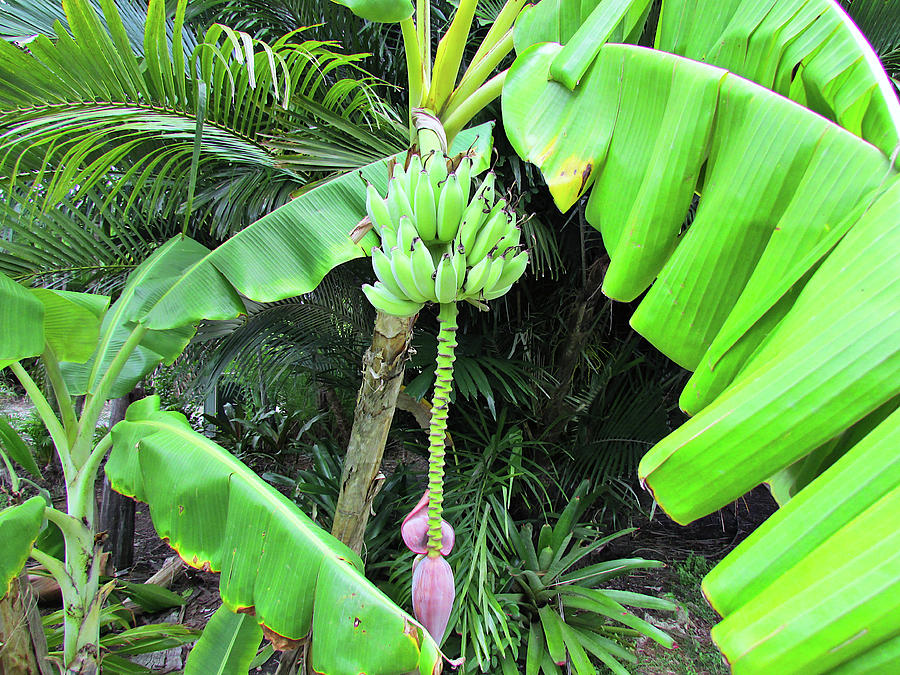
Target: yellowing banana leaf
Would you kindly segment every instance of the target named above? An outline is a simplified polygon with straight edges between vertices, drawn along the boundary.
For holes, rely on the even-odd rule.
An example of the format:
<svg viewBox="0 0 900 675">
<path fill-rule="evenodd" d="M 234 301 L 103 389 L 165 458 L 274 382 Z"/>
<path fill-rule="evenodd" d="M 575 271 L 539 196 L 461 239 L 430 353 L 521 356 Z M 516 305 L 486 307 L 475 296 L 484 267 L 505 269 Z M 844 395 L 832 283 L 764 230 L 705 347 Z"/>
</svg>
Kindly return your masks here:
<svg viewBox="0 0 900 675">
<path fill-rule="evenodd" d="M 22 504 L 6 508 L 0 511 L 0 541 L 4 542 L 0 550 L 0 597 L 4 597 L 9 590 L 10 583 L 21 571 L 40 531 L 44 516 L 45 502 L 42 497 L 33 497 Z"/>
<path fill-rule="evenodd" d="M 43 309 L 42 303 L 22 286 L 0 273 L 0 369 L 15 361 L 42 353 L 44 348 Z"/>
<path fill-rule="evenodd" d="M 360 557 L 312 522 L 297 507 L 222 448 L 192 430 L 183 414 L 159 410 L 159 397 L 149 397 L 129 406 L 125 420 L 113 428 L 113 449 L 105 469 L 114 488 L 149 504 L 155 529 L 191 565 L 220 572 L 220 593 L 224 604 L 232 610 L 252 613 L 257 622 L 273 633 L 291 640 L 303 639 L 312 629 L 311 653 L 314 671 L 326 673 L 364 672 L 370 675 L 398 674 L 416 670 L 431 675 L 441 658 L 429 634 L 364 577 Z"/>
<path fill-rule="evenodd" d="M 233 612 L 226 605 L 222 605 L 214 613 L 205 627 L 200 638 L 192 649 L 185 664 L 185 675 L 227 675 L 231 673 L 243 673 L 249 670 L 252 661 L 263 638 L 263 632 L 256 620 L 250 614 Z"/>
<path fill-rule="evenodd" d="M 834 3 L 817 0 L 718 1 L 680 2 L 665 0 L 657 40 L 697 61 L 633 47 L 606 44 L 573 90 L 553 80 L 555 63 L 576 62 L 578 45 L 536 45 L 520 53 L 507 78 L 503 96 L 504 118 L 513 148 L 541 168 L 559 207 L 565 210 L 591 188 L 587 219 L 601 230 L 612 260 L 603 290 L 614 298 L 631 300 L 652 285 L 631 323 L 667 355 L 696 372 L 680 401 L 695 417 L 650 450 L 639 471 L 664 509 L 682 523 L 716 510 L 766 479 L 784 480 L 788 508 L 802 508 L 809 490 L 819 504 L 781 528 L 761 529 L 749 550 L 731 559 L 708 592 L 726 620 L 712 633 L 736 672 L 881 672 L 900 661 L 898 507 L 900 479 L 886 464 L 873 460 L 870 429 L 895 409 L 900 386 L 900 181 L 888 158 L 900 137 L 899 107 L 870 51 Z M 792 98 L 795 103 L 722 69 L 701 62 L 729 67 Z M 696 193 L 700 198 L 692 219 L 684 219 Z M 838 120 L 844 130 L 813 112 Z"/>
<path fill-rule="evenodd" d="M 149 328 L 117 378 L 109 397 L 119 397 L 131 391 L 137 382 L 161 362 L 170 363 L 181 353 L 194 333 L 196 324 L 203 318 L 216 319 L 234 318 L 245 309 L 238 295 L 216 269 L 205 260 L 210 250 L 186 237 L 176 236 L 164 244 L 131 274 L 119 298 L 105 315 L 100 332 L 100 340 L 90 358 L 84 363 L 62 362 L 61 367 L 71 393 L 78 394 L 93 392 L 115 357 L 138 324 Z"/>
<path fill-rule="evenodd" d="M 244 295 L 259 302 L 271 302 L 309 292 L 315 288 L 329 271 L 346 261 L 368 254 L 368 250 L 354 244 L 348 236 L 365 216 L 365 181 L 369 181 L 384 195 L 387 187 L 387 164 L 391 156 L 317 186 L 247 227 L 212 252 L 207 259 Z M 472 175 L 485 169 L 490 158 L 492 122 L 460 132 L 453 141 L 451 152 L 458 153 L 472 147 L 477 159 Z"/>
</svg>

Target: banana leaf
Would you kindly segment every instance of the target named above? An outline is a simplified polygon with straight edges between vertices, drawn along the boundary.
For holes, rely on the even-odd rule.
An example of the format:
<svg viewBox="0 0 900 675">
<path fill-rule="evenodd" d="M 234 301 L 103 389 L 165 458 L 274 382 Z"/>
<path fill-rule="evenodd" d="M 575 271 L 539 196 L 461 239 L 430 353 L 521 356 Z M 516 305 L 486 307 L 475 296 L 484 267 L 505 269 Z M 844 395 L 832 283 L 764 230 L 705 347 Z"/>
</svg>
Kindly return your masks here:
<svg viewBox="0 0 900 675">
<path fill-rule="evenodd" d="M 9 592 L 10 583 L 21 571 L 38 536 L 44 518 L 45 502 L 42 497 L 36 496 L 19 505 L 8 507 L 0 512 L 0 541 L 4 542 L 0 550 L 0 598 Z"/>
<path fill-rule="evenodd" d="M 36 462 L 29 448 L 16 430 L 9 424 L 5 418 L 0 417 L 0 453 L 4 453 L 9 458 L 15 461 L 29 472 L 34 477 L 39 480 L 41 479 L 41 474 Z"/>
<path fill-rule="evenodd" d="M 764 480 L 780 481 L 787 508 L 804 512 L 788 525 L 761 528 L 708 583 L 709 597 L 726 618 L 712 633 L 736 672 L 865 672 L 897 662 L 896 637 L 900 632 L 896 527 L 900 478 L 884 466 L 892 454 L 881 439 L 882 463 L 874 461 L 872 444 L 900 393 L 900 215 L 900 181 L 889 157 L 900 138 L 900 107 L 871 51 L 835 3 L 812 0 L 666 2 L 662 6 L 656 45 L 695 60 L 630 46 L 604 45 L 577 82 L 564 74 L 585 46 L 538 44 L 522 49 L 507 78 L 503 94 L 504 119 L 513 148 L 540 167 L 562 211 L 591 189 L 585 216 L 601 232 L 612 261 L 602 289 L 613 298 L 631 300 L 650 288 L 631 321 L 633 326 L 677 362 L 695 372 L 679 403 L 695 417 L 655 446 L 641 463 L 640 475 L 665 510 L 681 523 L 718 509 Z M 814 497 L 819 509 L 804 510 Z"/>
<path fill-rule="evenodd" d="M 0 273 L 0 369 L 15 361 L 42 353 L 44 348 L 44 332 L 43 323 L 44 307 L 37 297 L 30 293 L 22 286 Z"/>
<path fill-rule="evenodd" d="M 190 565 L 219 572 L 221 600 L 231 611 L 252 614 L 269 636 L 282 640 L 301 640 L 312 630 L 311 663 L 316 672 L 362 672 L 387 675 L 415 671 L 431 674 L 441 658 L 436 646 L 425 630 L 364 577 L 360 556 L 314 524 L 297 507 L 222 448 L 192 430 L 183 414 L 159 410 L 159 397 L 148 397 L 129 406 L 125 419 L 113 428 L 113 448 L 105 468 L 113 489 L 148 503 L 155 528 Z"/>
<path fill-rule="evenodd" d="M 231 673 L 242 673 L 248 671 L 263 638 L 263 631 L 251 615 L 244 613 L 236 613 L 228 609 L 227 605 L 222 605 L 214 613 L 204 629 L 200 638 L 192 649 L 185 664 L 185 675 L 227 675 Z"/>
<path fill-rule="evenodd" d="M 170 363 L 181 353 L 194 333 L 197 324 L 202 318 L 219 319 L 232 318 L 244 311 L 244 306 L 236 292 L 205 259 L 210 250 L 191 239 L 178 235 L 162 245 L 130 275 L 122 294 L 105 315 L 100 330 L 100 339 L 88 360 L 82 363 L 62 362 L 61 367 L 71 394 L 93 393 L 115 357 L 139 324 L 149 329 L 126 363 L 108 395 L 111 399 L 126 394 L 149 372 L 161 362 Z"/>
<path fill-rule="evenodd" d="M 386 194 L 388 177 L 387 164 L 395 157 L 386 157 L 363 167 L 359 172 L 347 173 L 311 189 L 247 227 L 212 252 L 208 259 L 242 294 L 256 301 L 271 302 L 306 293 L 314 289 L 331 269 L 347 261 L 367 254 L 372 246 L 377 245 L 377 238 L 373 235 L 356 246 L 349 238 L 350 233 L 366 215 L 365 202 L 365 181 L 372 183 L 382 194 Z M 462 152 L 472 147 L 476 157 L 473 176 L 488 167 L 492 143 L 492 123 L 487 123 L 459 132 L 452 145 L 451 153 Z"/>
</svg>

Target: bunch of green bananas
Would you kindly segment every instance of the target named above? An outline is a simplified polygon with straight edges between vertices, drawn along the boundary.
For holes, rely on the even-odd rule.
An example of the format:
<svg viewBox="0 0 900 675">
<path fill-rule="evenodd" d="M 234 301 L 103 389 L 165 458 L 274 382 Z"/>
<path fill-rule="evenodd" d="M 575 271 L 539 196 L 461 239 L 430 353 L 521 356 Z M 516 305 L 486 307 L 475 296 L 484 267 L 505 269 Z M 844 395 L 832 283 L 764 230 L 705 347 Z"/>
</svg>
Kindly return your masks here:
<svg viewBox="0 0 900 675">
<path fill-rule="evenodd" d="M 529 253 L 520 246 L 521 230 L 505 200 L 495 196 L 493 171 L 488 173 L 470 199 L 472 158 L 464 155 L 456 165 L 442 153 L 430 152 L 423 160 L 419 154 L 410 154 L 406 168 L 396 166 L 384 200 L 371 183 L 367 187 L 367 212 L 374 228 L 381 238 L 382 245 L 372 249 L 372 262 L 378 281 L 373 285 L 364 285 L 363 290 L 375 309 L 400 317 L 416 314 L 426 302 L 448 303 L 460 300 L 490 300 L 504 295 L 525 270 Z"/>
</svg>

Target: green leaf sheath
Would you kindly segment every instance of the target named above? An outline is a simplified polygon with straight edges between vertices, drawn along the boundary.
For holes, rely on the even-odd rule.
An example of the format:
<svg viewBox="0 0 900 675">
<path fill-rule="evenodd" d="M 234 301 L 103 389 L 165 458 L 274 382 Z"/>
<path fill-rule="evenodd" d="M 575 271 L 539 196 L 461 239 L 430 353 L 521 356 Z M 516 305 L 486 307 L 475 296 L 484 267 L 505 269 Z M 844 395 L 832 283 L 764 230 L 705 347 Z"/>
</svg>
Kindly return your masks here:
<svg viewBox="0 0 900 675">
<path fill-rule="evenodd" d="M 441 304 L 438 316 L 440 327 L 437 339 L 438 343 L 435 376 L 435 390 L 432 403 L 432 413 L 429 434 L 429 462 L 428 485 L 429 495 L 428 518 L 429 523 L 427 548 L 430 554 L 438 554 L 441 547 L 441 528 L 444 466 L 446 449 L 445 444 L 450 396 L 452 390 L 453 368 L 455 357 L 458 309 L 455 302 Z"/>
</svg>

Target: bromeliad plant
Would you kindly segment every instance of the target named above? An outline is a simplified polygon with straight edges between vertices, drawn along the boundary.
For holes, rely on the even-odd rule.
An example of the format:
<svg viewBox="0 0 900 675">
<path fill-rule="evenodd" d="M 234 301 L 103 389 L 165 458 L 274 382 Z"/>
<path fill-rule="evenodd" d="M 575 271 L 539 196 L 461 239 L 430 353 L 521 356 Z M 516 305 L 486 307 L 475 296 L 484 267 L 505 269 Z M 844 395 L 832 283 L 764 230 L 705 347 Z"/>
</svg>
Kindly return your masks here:
<svg viewBox="0 0 900 675">
<path fill-rule="evenodd" d="M 244 311 L 239 295 L 206 260 L 208 249 L 180 235 L 162 246 L 131 274 L 118 300 L 108 309 L 109 298 L 97 295 L 25 288 L 0 274 L 0 364 L 17 376 L 50 432 L 63 470 L 67 496 L 65 512 L 36 497 L 0 512 L 0 588 L 4 593 L 29 556 L 42 565 L 60 585 L 64 602 L 62 667 L 65 673 L 95 673 L 103 659 L 99 640 L 104 602 L 114 585 L 100 583 L 101 537 L 97 532 L 94 487 L 100 465 L 109 452 L 105 471 L 114 488 L 149 504 L 155 527 L 190 565 L 223 572 L 220 588 L 225 610 L 242 642 L 251 645 L 246 662 L 230 662 L 232 668 L 246 668 L 264 631 L 279 648 L 313 635 L 308 649 L 311 666 L 321 672 L 357 672 L 390 673 L 415 670 L 429 675 L 440 669 L 441 655 L 426 631 L 362 577 L 362 562 L 354 552 L 321 530 L 291 503 L 223 449 L 192 429 L 182 414 L 160 410 L 158 397 L 152 396 L 131 404 L 124 419 L 94 445 L 92 436 L 106 400 L 123 395 L 160 362 L 171 362 L 185 347 L 201 317 L 228 318 Z M 212 636 L 189 662 L 188 673 L 215 672 L 222 651 Z M 65 541 L 65 556 L 58 558 L 35 545 L 46 520 L 59 528 Z M 39 356 L 50 382 L 60 416 L 20 360 Z M 72 396 L 86 395 L 82 414 L 77 415 Z"/>
<path fill-rule="evenodd" d="M 617 675 L 628 675 L 628 670 L 619 662 L 636 663 L 635 657 L 621 642 L 622 638 L 644 635 L 669 648 L 673 646 L 673 639 L 659 628 L 627 611 L 626 606 L 674 612 L 675 605 L 666 600 L 634 592 L 601 588 L 605 582 L 635 570 L 662 567 L 664 563 L 637 558 L 610 560 L 577 567 L 584 559 L 598 552 L 609 542 L 632 532 L 633 527 L 600 538 L 596 531 L 576 526 L 584 512 L 597 497 L 597 493 L 590 493 L 588 480 L 579 485 L 554 525 L 543 524 L 535 546 L 531 525 L 525 525 L 518 531 L 508 515 L 506 531 L 519 560 L 511 573 L 521 593 L 520 606 L 527 621 L 527 647 L 524 675 L 560 675 L 568 662 L 576 675 L 596 675 L 597 670 L 590 656 L 601 662 Z"/>
</svg>

